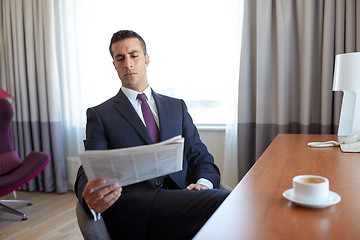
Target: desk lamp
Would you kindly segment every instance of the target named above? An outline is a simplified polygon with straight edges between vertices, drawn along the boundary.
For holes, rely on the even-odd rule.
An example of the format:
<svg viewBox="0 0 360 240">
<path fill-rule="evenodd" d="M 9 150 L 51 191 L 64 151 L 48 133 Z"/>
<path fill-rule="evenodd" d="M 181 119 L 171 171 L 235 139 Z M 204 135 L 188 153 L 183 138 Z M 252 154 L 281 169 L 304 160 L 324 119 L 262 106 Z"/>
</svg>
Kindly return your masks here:
<svg viewBox="0 0 360 240">
<path fill-rule="evenodd" d="M 342 91 L 344 92 L 342 104 L 338 132 L 338 136 L 347 136 L 351 134 L 358 133 L 360 132 L 360 52 L 353 52 L 355 53 L 340 54 L 336 55 L 335 62 L 334 78 L 333 87 L 333 91 Z"/>
</svg>

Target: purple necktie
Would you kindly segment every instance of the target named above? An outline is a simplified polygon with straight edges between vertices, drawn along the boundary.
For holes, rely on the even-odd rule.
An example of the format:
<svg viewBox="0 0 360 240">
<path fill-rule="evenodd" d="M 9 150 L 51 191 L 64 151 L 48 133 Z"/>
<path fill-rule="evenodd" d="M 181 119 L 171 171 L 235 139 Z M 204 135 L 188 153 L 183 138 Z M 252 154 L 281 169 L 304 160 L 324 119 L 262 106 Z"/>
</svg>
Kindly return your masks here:
<svg viewBox="0 0 360 240">
<path fill-rule="evenodd" d="M 154 143 L 155 143 L 159 142 L 160 138 L 159 135 L 159 130 L 157 126 L 151 111 L 149 106 L 147 102 L 147 99 L 145 94 L 138 94 L 137 97 L 138 100 L 141 101 L 141 107 L 144 120 L 149 133 Z"/>
</svg>

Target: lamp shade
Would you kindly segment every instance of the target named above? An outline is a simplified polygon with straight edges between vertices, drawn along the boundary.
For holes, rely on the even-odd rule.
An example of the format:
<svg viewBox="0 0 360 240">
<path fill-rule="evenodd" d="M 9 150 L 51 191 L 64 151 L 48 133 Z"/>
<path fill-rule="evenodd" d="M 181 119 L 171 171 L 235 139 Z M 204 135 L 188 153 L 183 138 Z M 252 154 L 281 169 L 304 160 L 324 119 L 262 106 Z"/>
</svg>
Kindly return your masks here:
<svg viewBox="0 0 360 240">
<path fill-rule="evenodd" d="M 351 134 L 360 132 L 360 52 L 353 52 L 355 53 L 340 54 L 336 55 L 335 62 L 334 76 L 333 87 L 333 91 L 342 91 L 344 92 L 341 110 L 340 117 L 338 133 L 339 136 L 346 136 Z"/>
</svg>

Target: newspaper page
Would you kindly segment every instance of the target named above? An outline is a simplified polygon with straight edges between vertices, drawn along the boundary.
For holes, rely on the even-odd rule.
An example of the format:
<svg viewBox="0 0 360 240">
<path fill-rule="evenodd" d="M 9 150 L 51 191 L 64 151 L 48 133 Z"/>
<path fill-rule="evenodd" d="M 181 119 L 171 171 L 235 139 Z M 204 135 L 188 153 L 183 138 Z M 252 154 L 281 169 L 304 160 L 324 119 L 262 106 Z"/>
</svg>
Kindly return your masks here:
<svg viewBox="0 0 360 240">
<path fill-rule="evenodd" d="M 79 154 L 80 159 L 86 175 L 89 181 L 91 181 L 102 178 L 106 179 L 106 185 L 117 183 L 121 186 L 126 186 L 135 183 L 161 176 L 182 170 L 183 156 L 184 138 L 179 135 L 168 140 L 159 143 L 134 147 L 108 150 L 88 150 Z"/>
</svg>

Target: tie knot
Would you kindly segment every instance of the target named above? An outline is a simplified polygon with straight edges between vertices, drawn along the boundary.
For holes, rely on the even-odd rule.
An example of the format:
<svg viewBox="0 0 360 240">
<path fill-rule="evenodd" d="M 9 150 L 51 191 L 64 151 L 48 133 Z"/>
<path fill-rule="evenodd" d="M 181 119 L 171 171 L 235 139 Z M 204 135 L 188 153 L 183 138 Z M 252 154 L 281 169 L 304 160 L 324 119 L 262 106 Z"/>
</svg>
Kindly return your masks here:
<svg viewBox="0 0 360 240">
<path fill-rule="evenodd" d="M 146 101 L 145 102 L 148 100 L 147 99 L 147 98 L 145 94 L 143 92 L 142 94 L 138 94 L 137 97 L 137 99 L 141 101 L 142 102 Z"/>
</svg>

